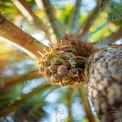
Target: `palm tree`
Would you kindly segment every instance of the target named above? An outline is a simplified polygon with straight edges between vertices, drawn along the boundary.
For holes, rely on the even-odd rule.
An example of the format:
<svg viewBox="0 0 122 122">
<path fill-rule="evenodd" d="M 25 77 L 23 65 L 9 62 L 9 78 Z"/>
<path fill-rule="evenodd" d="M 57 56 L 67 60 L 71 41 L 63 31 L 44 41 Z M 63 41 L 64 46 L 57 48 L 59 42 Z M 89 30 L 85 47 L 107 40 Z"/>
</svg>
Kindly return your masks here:
<svg viewBox="0 0 122 122">
<path fill-rule="evenodd" d="M 18 0 L 7 1 L 3 2 L 0 2 L 3 14 L 0 14 L 0 35 L 4 41 L 9 42 L 19 48 L 15 49 L 11 48 L 7 51 L 5 50 L 7 47 L 5 43 L 1 42 L 4 47 L 1 51 L 2 55 L 1 61 L 5 63 L 1 63 L 1 87 L 0 91 L 1 97 L 1 103 L 0 107 L 1 109 L 0 116 L 1 121 L 11 118 L 16 122 L 20 122 L 29 121 L 27 122 L 45 121 L 48 112 L 51 116 L 49 109 L 44 109 L 50 106 L 57 110 L 53 121 L 62 121 L 75 122 L 81 115 L 79 111 L 77 115 L 75 110 L 72 111 L 73 105 L 78 97 L 80 97 L 81 107 L 83 103 L 86 119 L 90 122 L 98 121 L 93 115 L 89 102 L 86 88 L 88 87 L 88 91 L 100 121 L 105 122 L 113 122 L 122 118 L 119 116 L 113 116 L 113 108 L 117 109 L 114 113 L 114 115 L 118 114 L 122 108 L 122 75 L 122 46 L 111 45 L 107 48 L 106 46 L 115 42 L 122 38 L 121 15 L 117 14 L 121 11 L 121 4 L 114 1 L 107 0 L 99 1 L 93 1 L 97 4 L 92 10 L 88 11 L 86 15 L 80 10 L 84 8 L 83 1 L 79 0 L 75 0 L 75 5 L 73 6 L 68 2 L 67 6 L 58 6 L 58 3 L 54 3 L 48 0 L 38 0 L 32 1 Z M 31 36 L 32 32 L 41 34 L 43 39 L 51 40 L 47 47 L 38 40 Z M 58 96 L 60 96 L 58 100 L 54 97 L 52 97 L 54 104 L 46 100 L 51 93 L 56 94 L 56 90 L 60 91 Z M 31 88 L 29 91 L 23 89 L 27 89 L 27 85 L 33 84 L 33 80 L 36 85 Z M 66 87 L 53 86 L 49 83 L 63 85 Z M 63 118 L 66 108 L 68 112 L 68 117 Z M 38 62 L 40 62 L 40 73 L 38 73 Z M 59 106 L 58 102 L 63 103 L 64 108 Z M 66 85 L 74 86 L 73 89 Z M 15 24 L 20 25 L 21 28 L 17 27 Z M 54 77 L 54 74 L 58 75 L 58 77 Z M 91 39 L 91 42 L 85 41 Z M 43 78 L 47 76 L 47 80 Z M 50 121 L 48 117 L 46 121 Z M 68 76 L 68 81 L 65 76 Z M 80 84 L 84 82 L 85 85 Z M 28 24 L 30 28 L 28 30 Z M 106 47 L 102 49 L 98 48 Z M 3 67 L 4 64 L 7 67 Z M 77 117 L 73 117 L 74 114 Z M 76 109 L 80 111 L 79 108 Z"/>
</svg>

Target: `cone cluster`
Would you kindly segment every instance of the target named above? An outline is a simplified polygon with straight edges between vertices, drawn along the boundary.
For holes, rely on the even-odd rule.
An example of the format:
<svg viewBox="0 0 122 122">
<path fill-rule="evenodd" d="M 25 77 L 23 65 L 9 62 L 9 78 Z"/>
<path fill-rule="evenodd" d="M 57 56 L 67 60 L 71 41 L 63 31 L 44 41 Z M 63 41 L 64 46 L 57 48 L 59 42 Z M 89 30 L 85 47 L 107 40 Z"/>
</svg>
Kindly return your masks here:
<svg viewBox="0 0 122 122">
<path fill-rule="evenodd" d="M 44 76 L 45 77 L 53 84 L 64 86 L 65 85 L 72 85 L 77 82 L 80 83 L 82 80 L 83 82 L 83 77 L 84 69 L 86 61 L 86 58 L 85 58 L 81 56 L 75 56 L 75 50 L 70 46 L 72 45 L 66 45 L 64 46 L 63 45 L 53 48 L 51 47 L 49 51 L 45 50 L 45 53 L 41 54 L 40 63 L 39 61 L 40 67 L 39 72 L 43 74 Z"/>
</svg>

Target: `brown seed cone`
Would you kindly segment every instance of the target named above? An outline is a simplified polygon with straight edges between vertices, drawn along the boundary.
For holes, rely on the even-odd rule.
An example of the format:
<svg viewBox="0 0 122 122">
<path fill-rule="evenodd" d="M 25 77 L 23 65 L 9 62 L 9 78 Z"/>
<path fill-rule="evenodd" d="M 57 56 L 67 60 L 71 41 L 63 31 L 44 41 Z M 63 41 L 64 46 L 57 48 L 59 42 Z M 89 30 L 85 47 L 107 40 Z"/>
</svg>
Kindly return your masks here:
<svg viewBox="0 0 122 122">
<path fill-rule="evenodd" d="M 78 83 L 83 82 L 83 76 L 84 72 L 85 64 L 87 60 L 85 57 L 80 56 L 76 56 L 76 50 L 73 48 L 72 47 L 71 43 L 67 42 L 63 42 L 63 44 L 57 46 L 59 47 L 52 47 L 50 51 L 46 51 L 46 52 L 42 54 L 39 64 L 40 64 L 40 70 L 39 70 L 44 76 L 48 78 L 48 79 L 52 84 L 61 85 L 68 85 L 72 86 L 73 85 L 77 82 Z"/>
<path fill-rule="evenodd" d="M 102 122 L 114 122 L 122 118 L 119 118 L 119 110 L 120 111 L 122 111 L 122 46 L 113 46 L 109 47 L 102 49 L 95 53 L 90 57 L 86 66 L 85 75 L 85 77 L 88 82 L 88 90 L 89 96 L 90 96 L 97 113 L 101 121 Z M 115 113 L 114 109 L 117 110 L 118 110 L 118 114 L 117 111 Z M 117 116 L 114 115 L 116 114 Z M 118 115 L 118 119 L 117 117 Z M 122 116 L 122 113 L 121 114 Z"/>
</svg>

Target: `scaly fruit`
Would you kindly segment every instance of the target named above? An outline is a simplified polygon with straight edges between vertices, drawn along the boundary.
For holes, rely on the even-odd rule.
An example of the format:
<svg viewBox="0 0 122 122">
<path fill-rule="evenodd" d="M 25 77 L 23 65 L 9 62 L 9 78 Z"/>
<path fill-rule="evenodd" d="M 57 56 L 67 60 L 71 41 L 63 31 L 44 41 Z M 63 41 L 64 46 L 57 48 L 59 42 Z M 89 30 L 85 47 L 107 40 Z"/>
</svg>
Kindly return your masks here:
<svg viewBox="0 0 122 122">
<path fill-rule="evenodd" d="M 95 53 L 90 57 L 86 66 L 85 75 L 86 78 L 88 82 L 88 90 L 89 96 L 90 96 L 96 111 L 101 121 L 102 122 L 114 122 L 120 119 L 118 114 L 118 118 L 116 118 L 113 114 L 114 109 L 118 109 L 117 110 L 122 112 L 122 46 L 111 46 L 103 49 L 101 49 Z M 119 115 L 119 112 L 118 113 Z M 121 114 L 122 116 L 122 113 Z"/>
<path fill-rule="evenodd" d="M 74 48 L 72 48 L 70 44 L 65 45 L 65 47 L 62 43 L 61 45 L 57 45 L 60 47 L 54 47 L 49 49 L 51 50 L 47 51 L 43 54 L 42 55 L 40 59 L 40 71 L 52 84 L 63 85 L 72 85 L 77 82 L 79 82 L 78 83 L 83 81 L 83 71 L 85 66 L 86 60 L 86 58 L 81 56 L 77 56 L 76 57 Z"/>
</svg>

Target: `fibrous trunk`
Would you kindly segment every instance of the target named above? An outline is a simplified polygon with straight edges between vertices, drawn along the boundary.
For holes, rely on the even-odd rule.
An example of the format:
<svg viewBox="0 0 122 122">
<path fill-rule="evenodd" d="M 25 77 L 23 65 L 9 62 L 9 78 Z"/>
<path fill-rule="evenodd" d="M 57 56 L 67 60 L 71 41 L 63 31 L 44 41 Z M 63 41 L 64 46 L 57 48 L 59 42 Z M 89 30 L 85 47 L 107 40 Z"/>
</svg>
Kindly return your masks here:
<svg viewBox="0 0 122 122">
<path fill-rule="evenodd" d="M 100 50 L 91 56 L 87 64 L 87 69 L 86 73 L 88 81 L 88 90 L 89 96 L 90 96 L 96 111 L 101 121 L 102 122 L 118 122 L 122 121 L 122 46 L 112 46 Z"/>
</svg>

